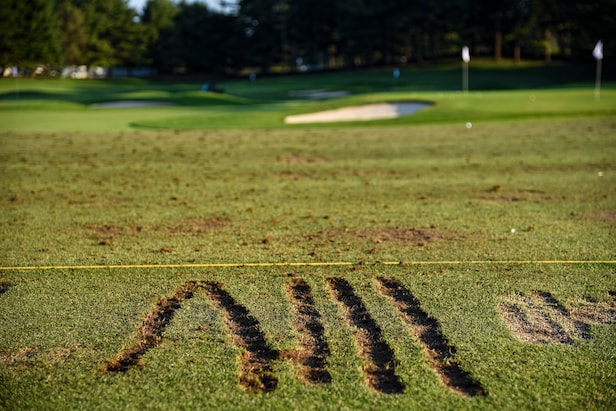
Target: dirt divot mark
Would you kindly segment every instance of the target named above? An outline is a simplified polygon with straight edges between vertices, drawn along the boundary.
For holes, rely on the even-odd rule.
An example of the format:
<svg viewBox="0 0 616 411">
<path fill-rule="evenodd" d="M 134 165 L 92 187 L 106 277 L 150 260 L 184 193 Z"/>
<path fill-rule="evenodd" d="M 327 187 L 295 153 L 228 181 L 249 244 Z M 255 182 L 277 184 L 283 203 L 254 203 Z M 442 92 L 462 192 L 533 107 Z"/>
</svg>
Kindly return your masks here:
<svg viewBox="0 0 616 411">
<path fill-rule="evenodd" d="M 321 231 L 304 236 L 305 240 L 316 246 L 326 246 L 336 244 L 340 245 L 345 244 L 363 244 L 363 246 L 374 246 L 380 244 L 390 244 L 422 247 L 436 243 L 457 241 L 467 239 L 462 235 L 455 232 L 433 226 L 424 228 L 404 227 L 377 227 L 365 229 L 337 229 Z"/>
<path fill-rule="evenodd" d="M 379 277 L 379 291 L 390 298 L 395 306 L 401 313 L 417 339 L 424 345 L 426 354 L 432 367 L 446 386 L 455 391 L 468 396 L 487 395 L 480 384 L 467 372 L 462 369 L 455 358 L 456 348 L 449 344 L 447 339 L 442 333 L 441 328 L 437 320 L 429 315 L 422 309 L 419 301 L 400 283 L 396 279 Z"/>
<path fill-rule="evenodd" d="M 361 354 L 367 363 L 364 367 L 365 378 L 369 386 L 378 392 L 388 394 L 403 393 L 404 386 L 395 372 L 396 362 L 393 351 L 384 339 L 381 329 L 369 313 L 360 298 L 355 294 L 353 289 L 347 281 L 341 278 L 330 278 L 328 282 L 335 299 L 344 306 L 345 313 L 350 325 L 356 328 L 355 337 Z"/>
<path fill-rule="evenodd" d="M 301 364 L 303 368 L 300 372 L 300 377 L 304 380 L 310 383 L 331 383 L 331 376 L 327 368 L 327 359 L 330 354 L 329 346 L 324 335 L 324 328 L 321 321 L 321 317 L 315 306 L 310 287 L 303 279 L 294 279 L 288 286 L 288 292 L 292 300 L 293 309 L 295 313 L 295 321 L 294 325 L 299 335 L 299 341 L 300 349 L 294 353 L 289 353 L 289 357 Z"/>
<path fill-rule="evenodd" d="M 538 291 L 525 295 L 520 294 L 509 297 L 500 305 L 501 312 L 506 323 L 514 335 L 521 340 L 533 343 L 551 343 L 572 344 L 574 340 L 567 329 L 571 330 L 575 328 L 565 309 L 558 303 L 550 293 Z"/>
<path fill-rule="evenodd" d="M 368 238 L 378 243 L 388 243 L 415 244 L 421 246 L 434 242 L 441 241 L 451 241 L 463 238 L 459 234 L 432 226 L 425 228 L 403 227 L 373 228 L 360 230 L 356 230 L 353 234 L 362 238 Z"/>
<path fill-rule="evenodd" d="M 612 299 L 610 302 L 600 302 L 588 297 L 580 299 L 574 303 L 570 310 L 572 318 L 586 323 L 597 324 L 604 324 L 604 325 L 616 323 L 616 297 L 612 292 L 608 292 Z"/>
<path fill-rule="evenodd" d="M 202 236 L 215 230 L 225 229 L 231 222 L 227 217 L 221 216 L 214 216 L 210 217 L 205 217 L 181 220 L 160 225 L 127 225 L 105 224 L 89 224 L 82 226 L 94 239 L 102 241 L 108 241 L 125 236 L 146 235 L 181 235 Z"/>
<path fill-rule="evenodd" d="M 161 342 L 163 332 L 169 324 L 174 315 L 176 310 L 180 308 L 183 301 L 192 297 L 195 290 L 199 285 L 196 281 L 192 281 L 177 289 L 170 298 L 163 298 L 157 303 L 155 308 L 143 321 L 134 338 L 137 342 L 120 352 L 116 358 L 108 360 L 106 364 L 106 370 L 109 372 L 123 372 L 128 370 L 132 366 L 138 365 L 143 355 L 149 350 L 157 346 Z"/>
<path fill-rule="evenodd" d="M 9 290 L 10 286 L 10 284 L 8 283 L 6 283 L 2 282 L 4 283 L 0 283 L 0 295 L 4 294 L 5 293 Z"/>
<path fill-rule="evenodd" d="M 198 236 L 216 229 L 221 229 L 227 227 L 230 223 L 229 219 L 225 217 L 211 217 L 209 218 L 202 218 L 180 221 L 177 222 L 168 228 L 169 233 L 173 234 L 192 235 Z"/>
<path fill-rule="evenodd" d="M 233 343 L 245 349 L 241 357 L 240 384 L 249 391 L 268 392 L 272 391 L 276 388 L 278 381 L 273 373 L 271 362 L 279 357 L 279 353 L 275 350 L 271 349 L 267 343 L 258 321 L 252 317 L 247 309 L 235 301 L 231 295 L 221 288 L 221 284 L 213 282 L 203 284 L 207 294 L 219 308 L 225 312 L 225 322 L 233 337 Z"/>
<path fill-rule="evenodd" d="M 7 365 L 12 365 L 18 363 L 25 364 L 34 360 L 39 353 L 39 349 L 34 347 L 26 347 L 13 352 L 0 352 L 0 363 Z"/>
<path fill-rule="evenodd" d="M 514 335 L 520 340 L 532 343 L 547 343 L 573 344 L 576 339 L 590 340 L 590 324 L 608 324 L 616 322 L 616 303 L 597 303 L 586 299 L 578 304 L 572 310 L 568 310 L 559 303 L 549 292 L 534 291 L 528 294 L 517 294 L 505 298 L 500 307 L 504 320 Z"/>
</svg>

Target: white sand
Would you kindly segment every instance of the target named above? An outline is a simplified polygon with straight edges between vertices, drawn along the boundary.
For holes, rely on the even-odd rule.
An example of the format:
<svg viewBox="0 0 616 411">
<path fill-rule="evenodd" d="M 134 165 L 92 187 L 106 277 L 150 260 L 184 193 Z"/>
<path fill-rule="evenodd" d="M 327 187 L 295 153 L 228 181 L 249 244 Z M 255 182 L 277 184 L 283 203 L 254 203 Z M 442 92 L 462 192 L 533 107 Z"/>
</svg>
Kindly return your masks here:
<svg viewBox="0 0 616 411">
<path fill-rule="evenodd" d="M 128 100 L 124 101 L 107 102 L 103 103 L 93 104 L 89 107 L 94 108 L 137 108 L 158 107 L 162 107 L 173 106 L 173 104 L 164 102 L 146 101 L 133 101 Z"/>
<path fill-rule="evenodd" d="M 361 121 L 365 121 L 381 119 L 390 119 L 413 114 L 431 105 L 430 103 L 418 102 L 403 102 L 399 103 L 382 103 L 340 108 L 338 109 L 306 114 L 288 116 L 284 119 L 286 124 L 296 124 L 322 122 Z"/>
</svg>

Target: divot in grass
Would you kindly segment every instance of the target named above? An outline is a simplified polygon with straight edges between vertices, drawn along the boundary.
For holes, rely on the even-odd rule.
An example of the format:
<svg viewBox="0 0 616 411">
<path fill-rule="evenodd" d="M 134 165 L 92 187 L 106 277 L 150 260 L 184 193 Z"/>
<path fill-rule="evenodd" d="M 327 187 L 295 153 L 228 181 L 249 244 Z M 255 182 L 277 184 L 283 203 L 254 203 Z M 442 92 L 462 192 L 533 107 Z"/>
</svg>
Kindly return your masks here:
<svg viewBox="0 0 616 411">
<path fill-rule="evenodd" d="M 176 290 L 172 296 L 168 298 L 162 298 L 156 305 L 153 311 L 145 318 L 135 336 L 135 342 L 127 348 L 119 352 L 116 358 L 108 360 L 106 364 L 106 370 L 109 372 L 123 372 L 128 370 L 131 366 L 138 365 L 143 355 L 149 350 L 155 347 L 161 342 L 163 333 L 173 317 L 176 310 L 180 308 L 183 301 L 192 297 L 195 290 L 199 285 L 196 281 L 191 281 Z"/>
<path fill-rule="evenodd" d="M 303 367 L 300 373 L 300 377 L 306 381 L 312 383 L 327 383 L 331 382 L 331 376 L 327 368 L 327 359 L 330 354 L 329 346 L 324 335 L 324 329 L 321 320 L 321 315 L 317 310 L 311 294 L 310 286 L 302 279 L 294 279 L 288 286 L 288 292 L 292 300 L 293 309 L 295 313 L 295 328 L 299 335 L 299 350 L 293 353 L 286 354 L 298 362 Z"/>
<path fill-rule="evenodd" d="M 424 346 L 426 355 L 432 367 L 446 386 L 455 391 L 468 396 L 487 395 L 480 384 L 467 372 L 462 369 L 455 357 L 456 350 L 442 333 L 441 328 L 437 320 L 429 315 L 422 309 L 419 301 L 400 283 L 396 279 L 378 277 L 378 287 L 380 292 L 389 297 L 394 305 L 400 312 L 415 336 Z"/>
<path fill-rule="evenodd" d="M 350 326 L 356 328 L 355 337 L 361 355 L 366 362 L 364 369 L 365 378 L 369 386 L 378 392 L 388 394 L 403 393 L 405 387 L 395 372 L 396 362 L 393 351 L 384 339 L 381 329 L 369 313 L 360 298 L 355 294 L 353 289 L 347 281 L 341 278 L 332 278 L 328 280 L 333 296 L 343 307 Z"/>
<path fill-rule="evenodd" d="M 10 284 L 8 283 L 0 283 L 0 295 L 1 295 L 5 293 L 9 290 L 10 286 Z"/>
<path fill-rule="evenodd" d="M 548 292 L 540 291 L 534 291 L 527 294 L 518 294 L 506 297 L 500 305 L 500 310 L 505 322 L 515 337 L 525 342 L 546 344 L 553 343 L 571 345 L 576 340 L 587 340 L 591 339 L 590 324 L 611 324 L 616 322 L 616 300 L 609 303 L 596 303 L 589 299 L 585 299 L 579 302 L 576 307 L 568 310 Z"/>
<path fill-rule="evenodd" d="M 279 353 L 268 345 L 258 321 L 252 317 L 247 309 L 235 301 L 232 296 L 222 289 L 221 284 L 213 282 L 209 282 L 204 284 L 207 295 L 213 300 L 217 307 L 223 310 L 225 314 L 225 322 L 232 335 L 234 343 L 245 350 L 241 357 L 240 384 L 249 391 L 266 392 L 272 391 L 276 388 L 278 381 L 272 370 L 272 361 L 278 359 Z"/>
</svg>

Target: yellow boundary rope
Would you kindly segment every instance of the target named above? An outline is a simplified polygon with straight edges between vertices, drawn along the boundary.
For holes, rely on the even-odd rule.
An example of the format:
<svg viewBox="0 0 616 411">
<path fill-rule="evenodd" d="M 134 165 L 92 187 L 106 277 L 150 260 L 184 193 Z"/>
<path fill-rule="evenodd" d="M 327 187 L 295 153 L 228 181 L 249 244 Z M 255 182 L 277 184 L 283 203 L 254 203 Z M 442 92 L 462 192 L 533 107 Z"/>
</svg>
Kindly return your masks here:
<svg viewBox="0 0 616 411">
<path fill-rule="evenodd" d="M 76 270 L 109 269 L 149 269 L 172 268 L 225 268 L 229 267 L 233 268 L 250 267 L 300 267 L 333 266 L 374 265 L 392 265 L 409 266 L 432 265 L 504 265 L 508 264 L 517 265 L 570 265 L 593 264 L 616 264 L 616 260 L 476 260 L 464 261 L 454 260 L 452 261 L 424 261 L 368 262 L 350 262 L 346 261 L 332 262 L 275 262 L 253 263 L 203 263 L 181 264 L 142 264 L 110 265 L 83 265 L 29 266 L 0 266 L 0 271 L 25 271 L 48 270 Z"/>
</svg>

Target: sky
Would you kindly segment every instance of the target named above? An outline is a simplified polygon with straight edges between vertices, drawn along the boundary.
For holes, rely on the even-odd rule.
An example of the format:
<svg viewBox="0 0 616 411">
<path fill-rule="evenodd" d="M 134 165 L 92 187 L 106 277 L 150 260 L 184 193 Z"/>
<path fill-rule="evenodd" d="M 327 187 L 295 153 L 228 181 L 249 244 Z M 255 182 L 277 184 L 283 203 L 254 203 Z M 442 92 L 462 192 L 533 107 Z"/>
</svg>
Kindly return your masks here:
<svg viewBox="0 0 616 411">
<path fill-rule="evenodd" d="M 190 0 L 187 2 L 198 2 L 205 3 L 210 9 L 219 11 L 221 9 L 220 4 L 221 6 L 221 0 Z M 128 5 L 135 9 L 139 12 L 141 12 L 147 0 L 128 0 Z M 227 0 L 222 2 L 230 3 L 234 3 L 236 1 L 231 1 Z"/>
</svg>

